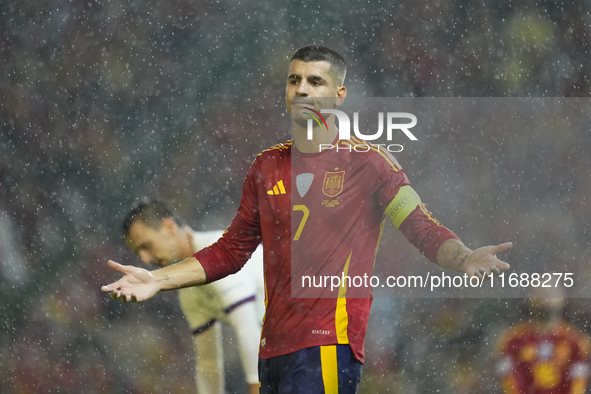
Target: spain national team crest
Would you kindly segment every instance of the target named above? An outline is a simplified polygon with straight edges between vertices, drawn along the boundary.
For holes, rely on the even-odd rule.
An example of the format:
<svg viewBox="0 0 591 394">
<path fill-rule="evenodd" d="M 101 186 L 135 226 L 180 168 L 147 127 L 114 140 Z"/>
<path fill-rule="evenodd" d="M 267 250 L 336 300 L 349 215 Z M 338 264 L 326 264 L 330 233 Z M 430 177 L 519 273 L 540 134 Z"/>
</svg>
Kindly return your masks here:
<svg viewBox="0 0 591 394">
<path fill-rule="evenodd" d="M 345 171 L 339 171 L 335 172 L 326 172 L 323 184 L 323 188 L 322 190 L 325 195 L 332 198 L 340 194 L 343 190 Z"/>
</svg>

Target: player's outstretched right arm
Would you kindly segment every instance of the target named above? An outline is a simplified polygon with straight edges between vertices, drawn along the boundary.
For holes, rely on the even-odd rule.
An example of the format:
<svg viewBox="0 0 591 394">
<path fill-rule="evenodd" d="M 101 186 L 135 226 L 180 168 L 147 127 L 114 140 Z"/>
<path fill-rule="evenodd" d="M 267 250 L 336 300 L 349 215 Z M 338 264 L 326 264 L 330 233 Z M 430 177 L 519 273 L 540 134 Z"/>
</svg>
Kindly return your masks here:
<svg viewBox="0 0 591 394">
<path fill-rule="evenodd" d="M 178 263 L 152 272 L 133 266 L 125 266 L 110 260 L 107 262 L 110 268 L 125 275 L 121 279 L 108 285 L 102 287 L 101 291 L 110 293 L 113 299 L 120 299 L 124 302 L 142 302 L 151 298 L 160 291 L 176 289 L 204 284 L 207 282 L 205 272 L 198 260 L 193 257 L 190 257 Z"/>
</svg>

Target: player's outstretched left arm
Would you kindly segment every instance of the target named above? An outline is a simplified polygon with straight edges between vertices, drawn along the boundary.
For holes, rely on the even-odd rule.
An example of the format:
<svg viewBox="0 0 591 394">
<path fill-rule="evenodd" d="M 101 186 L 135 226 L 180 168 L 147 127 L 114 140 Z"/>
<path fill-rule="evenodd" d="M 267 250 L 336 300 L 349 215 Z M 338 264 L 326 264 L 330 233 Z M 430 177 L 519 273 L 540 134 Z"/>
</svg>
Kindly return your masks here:
<svg viewBox="0 0 591 394">
<path fill-rule="evenodd" d="M 465 273 L 469 276 L 476 276 L 480 278 L 486 275 L 493 274 L 499 274 L 501 271 L 510 269 L 510 265 L 497 258 L 496 254 L 507 251 L 512 248 L 513 244 L 508 242 L 493 246 L 487 246 L 479 248 L 473 251 L 465 246 L 462 242 L 457 239 L 449 239 L 442 243 L 437 252 L 437 263 L 443 267 Z"/>
<path fill-rule="evenodd" d="M 173 290 L 191 286 L 205 284 L 207 280 L 205 272 L 198 260 L 193 257 L 189 257 L 179 263 L 171 265 L 161 269 L 150 272 L 144 269 L 133 266 L 125 266 L 110 260 L 108 262 L 109 268 L 121 273 L 125 275 L 117 281 L 101 288 L 102 291 L 110 293 L 113 299 L 120 299 L 124 302 L 143 302 L 151 298 L 160 291 L 167 290 Z"/>
</svg>

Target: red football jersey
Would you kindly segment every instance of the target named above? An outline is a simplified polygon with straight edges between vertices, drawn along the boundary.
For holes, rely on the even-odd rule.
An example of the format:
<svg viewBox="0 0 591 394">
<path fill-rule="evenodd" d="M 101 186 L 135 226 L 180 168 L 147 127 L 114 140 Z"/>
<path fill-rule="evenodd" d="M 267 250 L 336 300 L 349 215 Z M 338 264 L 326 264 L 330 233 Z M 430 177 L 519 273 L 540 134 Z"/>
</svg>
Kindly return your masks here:
<svg viewBox="0 0 591 394">
<path fill-rule="evenodd" d="M 260 357 L 265 359 L 290 353 L 306 347 L 349 343 L 357 359 L 364 362 L 364 340 L 371 303 L 371 286 L 348 285 L 330 291 L 330 284 L 320 287 L 302 286 L 302 277 L 347 276 L 351 278 L 371 275 L 385 218 L 384 211 L 402 186 L 411 184 L 401 167 L 383 148 L 373 147 L 366 152 L 357 152 L 350 147 L 361 142 L 349 140 L 332 144 L 340 148 L 311 154 L 300 154 L 290 141 L 262 152 L 254 161 L 245 180 L 239 209 L 229 228 L 218 242 L 195 255 L 204 267 L 209 282 L 239 270 L 259 243 L 263 241 L 266 311 L 261 338 Z M 438 247 L 444 240 L 457 237 L 431 217 L 421 203 L 399 227 L 405 236 L 433 261 Z"/>
<path fill-rule="evenodd" d="M 497 344 L 497 351 L 500 357 L 497 366 L 497 372 L 502 380 L 504 392 L 508 394 L 570 394 L 586 392 L 587 382 L 589 371 L 589 354 L 590 346 L 589 337 L 574 327 L 564 322 L 559 322 L 549 329 L 543 331 L 539 324 L 527 322 L 518 325 L 505 332 Z"/>
</svg>

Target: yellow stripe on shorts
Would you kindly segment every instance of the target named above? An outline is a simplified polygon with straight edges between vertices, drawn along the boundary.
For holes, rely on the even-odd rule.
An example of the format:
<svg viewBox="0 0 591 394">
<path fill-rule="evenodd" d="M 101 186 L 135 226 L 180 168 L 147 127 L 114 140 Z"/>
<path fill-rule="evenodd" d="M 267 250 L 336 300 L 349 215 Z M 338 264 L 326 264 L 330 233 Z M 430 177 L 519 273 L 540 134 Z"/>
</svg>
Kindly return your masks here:
<svg viewBox="0 0 591 394">
<path fill-rule="evenodd" d="M 320 346 L 321 356 L 321 360 L 322 376 L 325 390 L 325 394 L 338 394 L 338 377 L 337 354 L 337 350 L 336 345 L 329 345 L 325 346 Z"/>
<path fill-rule="evenodd" d="M 402 223 L 421 202 L 420 198 L 411 186 L 407 185 L 401 187 L 396 195 L 386 208 L 385 213 L 388 218 L 392 221 L 396 228 L 399 228 Z"/>
</svg>

